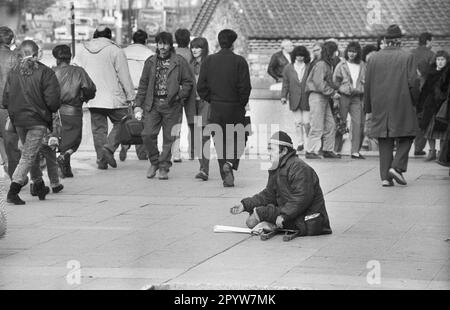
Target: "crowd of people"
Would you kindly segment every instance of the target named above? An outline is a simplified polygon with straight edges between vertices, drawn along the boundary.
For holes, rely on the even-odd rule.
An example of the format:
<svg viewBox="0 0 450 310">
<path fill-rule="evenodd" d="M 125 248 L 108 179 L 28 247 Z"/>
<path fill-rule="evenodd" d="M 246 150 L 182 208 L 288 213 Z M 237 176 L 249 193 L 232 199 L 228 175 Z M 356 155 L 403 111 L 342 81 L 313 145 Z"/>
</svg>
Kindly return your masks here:
<svg viewBox="0 0 450 310">
<path fill-rule="evenodd" d="M 219 52 L 209 55 L 208 41 L 202 37 L 191 39 L 188 29 L 180 29 L 175 32 L 176 49 L 172 33 L 162 31 L 155 37 L 156 53 L 147 46 L 148 36 L 142 29 L 133 34 L 133 44 L 123 49 L 114 42 L 110 28 L 98 27 L 91 41 L 86 42 L 73 59 L 69 45 L 58 45 L 52 50 L 57 65 L 51 69 L 40 62 L 41 53 L 38 45 L 30 40 L 23 41 L 15 51 L 10 50 L 15 34 L 8 28 L 0 26 L 0 106 L 0 124 L 6 170 L 11 180 L 6 202 L 18 205 L 26 203 L 19 197 L 20 190 L 30 181 L 30 193 L 43 201 L 50 192 L 59 193 L 63 188 L 59 178 L 73 177 L 70 159 L 80 146 L 82 134 L 83 105 L 89 109 L 98 170 L 118 167 L 114 155 L 120 146 L 119 159 L 125 161 L 130 145 L 123 145 L 118 137 L 121 121 L 130 115 L 143 123 L 142 144 L 136 146 L 137 158 L 150 161 L 146 177 L 167 180 L 173 162 L 181 162 L 179 139 L 184 110 L 189 130 L 189 159 L 199 158 L 199 171 L 194 177 L 207 182 L 209 176 L 210 142 L 214 142 L 218 157 L 219 170 L 224 187 L 234 187 L 234 173 L 244 152 L 248 136 L 228 129 L 248 125 L 245 115 L 252 87 L 249 66 L 245 58 L 234 53 L 234 43 L 239 37 L 233 30 L 225 29 L 218 34 Z M 402 33 L 398 25 L 391 25 L 377 46 L 349 42 L 341 58 L 337 42 L 333 40 L 314 44 L 311 52 L 304 46 L 294 46 L 290 40 L 282 41 L 282 50 L 271 57 L 268 72 L 276 81 L 282 83 L 281 103 L 288 106 L 295 118 L 296 145 L 285 132 L 278 132 L 270 139 L 269 150 L 272 165 L 266 190 L 230 209 L 232 213 L 250 212 L 247 226 L 258 229 L 262 223 L 266 229 L 289 228 L 301 230 L 303 235 L 329 234 L 331 230 L 318 177 L 312 168 L 299 158 L 297 152 L 305 151 L 305 159 L 312 160 L 324 158 L 341 159 L 344 134 L 351 132 L 351 159 L 365 159 L 361 152 L 365 140 L 370 139 L 378 144 L 380 155 L 380 174 L 382 186 L 407 185 L 403 173 L 407 171 L 409 152 L 415 138 L 415 155 L 422 155 L 427 140 L 430 147 L 426 160 L 448 165 L 449 115 L 441 115 L 449 96 L 449 54 L 442 50 L 434 54 L 431 50 L 432 35 L 426 32 L 420 36 L 419 47 L 410 54 L 401 48 Z M 44 184 L 41 164 L 45 158 L 50 187 Z M 162 151 L 158 147 L 158 136 L 162 132 Z M 440 141 L 440 155 L 436 150 L 436 140 Z M 351 119 L 351 129 L 347 128 L 348 114 Z M 114 127 L 109 131 L 108 118 Z M 288 175 L 287 181 L 280 175 Z"/>
</svg>

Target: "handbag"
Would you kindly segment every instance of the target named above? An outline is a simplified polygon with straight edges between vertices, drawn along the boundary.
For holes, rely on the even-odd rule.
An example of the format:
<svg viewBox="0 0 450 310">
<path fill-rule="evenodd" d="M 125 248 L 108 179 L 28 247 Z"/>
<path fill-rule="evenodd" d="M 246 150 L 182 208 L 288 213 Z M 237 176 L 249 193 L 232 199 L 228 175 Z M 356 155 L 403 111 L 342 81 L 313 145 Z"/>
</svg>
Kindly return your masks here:
<svg viewBox="0 0 450 310">
<path fill-rule="evenodd" d="M 127 145 L 139 145 L 143 144 L 143 142 L 141 134 L 144 128 L 143 121 L 140 121 L 135 118 L 133 113 L 131 109 L 129 109 L 129 113 L 121 119 L 118 130 L 117 139 L 120 144 Z"/>
<path fill-rule="evenodd" d="M 442 103 L 440 108 L 435 116 L 436 120 L 442 123 L 447 124 L 449 123 L 448 114 L 448 96 L 447 99 Z"/>
</svg>

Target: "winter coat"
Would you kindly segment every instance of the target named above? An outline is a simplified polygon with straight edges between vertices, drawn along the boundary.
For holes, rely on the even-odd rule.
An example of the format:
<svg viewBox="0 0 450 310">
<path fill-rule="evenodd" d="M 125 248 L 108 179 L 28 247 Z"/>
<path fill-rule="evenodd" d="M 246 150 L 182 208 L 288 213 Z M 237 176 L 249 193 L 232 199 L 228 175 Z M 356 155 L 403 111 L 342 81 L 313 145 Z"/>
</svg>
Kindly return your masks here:
<svg viewBox="0 0 450 310">
<path fill-rule="evenodd" d="M 188 124 L 194 124 L 194 116 L 202 116 L 202 126 L 206 126 L 208 123 L 209 103 L 199 98 L 197 90 L 197 82 L 199 75 L 201 63 L 197 64 L 194 58 L 190 63 L 190 68 L 195 77 L 193 89 L 187 102 L 185 106 L 185 111 Z"/>
<path fill-rule="evenodd" d="M 133 83 L 131 78 L 125 53 L 116 43 L 106 38 L 97 38 L 85 43 L 83 48 L 79 49 L 73 63 L 83 67 L 94 82 L 97 88 L 96 97 L 87 104 L 88 108 L 95 108 L 114 109 L 127 107 L 127 101 L 135 100 L 135 92 Z"/>
<path fill-rule="evenodd" d="M 310 64 L 305 64 L 305 72 L 303 77 L 299 77 L 297 73 L 293 64 L 288 64 L 285 68 L 283 72 L 283 80 L 282 87 L 281 98 L 286 98 L 289 94 L 289 105 L 291 111 L 295 111 L 299 109 L 303 111 L 309 111 L 308 97 L 306 93 L 306 81 L 308 77 L 309 68 Z"/>
<path fill-rule="evenodd" d="M 320 213 L 324 219 L 323 224 L 323 233 L 331 233 L 329 220 L 325 205 L 323 193 L 319 183 L 319 179 L 314 169 L 304 162 L 296 155 L 296 151 L 293 151 L 282 158 L 277 169 L 269 171 L 269 178 L 265 189 L 261 192 L 252 197 L 241 200 L 246 212 L 252 213 L 254 208 L 264 206 L 271 204 L 279 207 L 281 215 L 286 223 L 295 222 L 295 226 L 300 229 L 304 229 L 305 224 L 304 217 L 313 214 Z"/>
<path fill-rule="evenodd" d="M 417 67 L 411 54 L 404 51 L 399 47 L 389 47 L 376 53 L 368 60 L 365 83 L 364 94 L 365 113 L 372 113 L 371 126 L 369 137 L 373 138 L 400 137 L 411 137 L 416 135 L 418 131 L 418 124 L 415 106 L 418 100 L 419 90 L 419 81 L 416 70 Z"/>
<path fill-rule="evenodd" d="M 191 93 L 195 79 L 186 61 L 182 56 L 172 53 L 170 60 L 170 66 L 168 72 L 167 83 L 168 97 L 167 97 L 169 105 L 180 104 L 185 104 Z M 154 99 L 154 94 L 156 75 L 157 55 L 154 55 L 146 60 L 140 81 L 136 98 L 136 107 L 140 107 L 149 112 L 152 108 Z"/>
<path fill-rule="evenodd" d="M 419 126 L 422 130 L 426 130 L 434 117 L 438 111 L 446 96 L 445 90 L 440 90 L 440 83 L 443 76 L 445 74 L 446 68 L 439 71 L 438 72 L 435 67 L 430 70 L 427 78 L 421 90 L 419 102 L 417 109 L 417 112 L 422 114 L 422 116 L 419 120 Z M 437 129 L 435 130 L 443 131 L 446 127 L 441 130 Z"/>
<path fill-rule="evenodd" d="M 433 63 L 435 58 L 435 55 L 433 51 L 432 51 L 428 48 L 424 46 L 420 46 L 410 52 L 414 55 L 414 60 L 421 75 L 424 80 L 425 80 L 430 72 Z"/>
<path fill-rule="evenodd" d="M 337 90 L 337 86 L 333 84 L 333 70 L 331 66 L 326 62 L 320 59 L 314 66 L 311 70 L 306 82 L 306 91 L 308 95 L 312 92 L 317 93 L 327 97 L 331 97 L 335 92 Z"/>
<path fill-rule="evenodd" d="M 3 106 L 8 109 L 9 116 L 12 122 L 15 127 L 25 127 L 42 125 L 52 130 L 52 113 L 55 113 L 60 108 L 61 102 L 60 98 L 61 94 L 59 83 L 53 70 L 41 63 L 37 61 L 37 67 L 30 76 L 25 76 L 20 73 L 20 67 L 16 66 L 8 75 L 3 97 Z"/>
<path fill-rule="evenodd" d="M 271 76 L 278 82 L 283 78 L 283 71 L 287 65 L 291 63 L 291 60 L 285 57 L 283 52 L 281 51 L 280 51 L 272 55 L 268 68 L 267 73 Z"/>
<path fill-rule="evenodd" d="M 198 93 L 201 98 L 212 105 L 216 102 L 221 103 L 227 103 L 244 107 L 248 103 L 251 91 L 251 83 L 248 63 L 242 56 L 234 54 L 232 50 L 224 48 L 216 54 L 210 55 L 202 62 L 197 88 Z"/>
<path fill-rule="evenodd" d="M 146 60 L 150 57 L 155 54 L 150 48 L 144 45 L 140 44 L 132 44 L 122 50 L 125 52 L 128 63 L 130 73 L 133 83 L 135 89 L 138 89 L 140 79 L 143 72 L 144 65 Z"/>
<path fill-rule="evenodd" d="M 87 102 L 95 97 L 96 91 L 96 86 L 83 68 L 65 64 L 53 68 L 61 89 L 61 114 L 68 115 L 82 115 L 82 108 L 83 102 Z"/>
<path fill-rule="evenodd" d="M 0 45 L 0 108 L 2 105 L 3 97 L 3 93 L 5 86 L 8 74 L 13 68 L 17 62 L 17 58 L 13 51 L 11 51 L 8 47 L 4 45 Z"/>
<path fill-rule="evenodd" d="M 364 88 L 366 69 L 366 65 L 362 60 L 360 63 L 360 70 L 358 78 L 356 82 L 356 88 L 353 87 L 353 81 L 348 63 L 346 60 L 342 60 L 336 67 L 333 76 L 333 81 L 336 86 L 339 87 L 339 92 L 347 96 L 352 96 L 357 95 L 362 96 L 364 93 Z"/>
</svg>

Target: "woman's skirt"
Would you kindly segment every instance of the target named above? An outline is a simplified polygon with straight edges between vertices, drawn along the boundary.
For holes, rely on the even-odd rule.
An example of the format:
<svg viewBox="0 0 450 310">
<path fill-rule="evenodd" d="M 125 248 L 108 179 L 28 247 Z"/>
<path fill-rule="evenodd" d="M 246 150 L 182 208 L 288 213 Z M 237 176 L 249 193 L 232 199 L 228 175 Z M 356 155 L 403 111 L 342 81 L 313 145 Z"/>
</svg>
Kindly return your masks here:
<svg viewBox="0 0 450 310">
<path fill-rule="evenodd" d="M 434 115 L 431 120 L 430 123 L 427 128 L 424 135 L 426 139 L 431 140 L 441 140 L 445 139 L 446 135 L 446 131 L 441 131 L 436 129 L 437 126 L 436 125 L 435 115 Z"/>
</svg>

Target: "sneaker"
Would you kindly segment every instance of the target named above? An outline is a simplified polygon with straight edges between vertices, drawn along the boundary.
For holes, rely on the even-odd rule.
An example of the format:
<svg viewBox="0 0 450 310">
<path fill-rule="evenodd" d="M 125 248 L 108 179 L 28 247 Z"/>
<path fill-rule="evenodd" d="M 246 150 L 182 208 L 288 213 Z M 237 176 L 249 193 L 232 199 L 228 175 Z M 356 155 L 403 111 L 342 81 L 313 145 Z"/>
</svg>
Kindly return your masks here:
<svg viewBox="0 0 450 310">
<path fill-rule="evenodd" d="M 326 158 L 337 159 L 341 159 L 341 155 L 339 154 L 337 154 L 331 151 L 323 151 L 323 157 Z"/>
<path fill-rule="evenodd" d="M 416 151 L 414 152 L 414 156 L 422 156 L 426 155 L 426 152 L 422 150 L 423 151 Z"/>
<path fill-rule="evenodd" d="M 147 178 L 150 179 L 154 178 L 155 177 L 158 170 L 158 167 L 153 165 L 151 165 L 147 172 Z"/>
<path fill-rule="evenodd" d="M 52 192 L 56 194 L 60 192 L 64 189 L 64 186 L 61 184 L 55 187 L 52 187 Z"/>
<path fill-rule="evenodd" d="M 109 149 L 105 148 L 103 148 L 103 157 L 108 164 L 113 168 L 117 168 L 117 164 L 115 158 L 114 160 L 114 155 Z"/>
<path fill-rule="evenodd" d="M 230 163 L 225 163 L 223 166 L 224 178 L 223 183 L 224 187 L 234 187 L 234 178 L 232 166 Z"/>
<path fill-rule="evenodd" d="M 166 180 L 170 179 L 168 177 L 168 172 L 170 172 L 166 169 L 159 169 L 159 173 L 158 178 L 160 180 Z"/>
<path fill-rule="evenodd" d="M 402 185 L 407 185 L 407 183 L 401 172 L 393 168 L 389 169 L 389 171 L 390 176 L 399 184 Z"/>
<path fill-rule="evenodd" d="M 312 152 L 313 153 L 306 152 L 305 157 L 307 159 L 322 159 L 322 157 L 317 154 Z"/>
<path fill-rule="evenodd" d="M 207 181 L 209 177 L 208 174 L 207 175 L 204 171 L 200 171 L 195 177 L 196 179 L 200 179 L 204 181 Z"/>
<path fill-rule="evenodd" d="M 355 153 L 351 155 L 351 158 L 354 159 L 359 159 L 363 160 L 367 159 L 361 154 L 359 153 Z"/>
<path fill-rule="evenodd" d="M 382 187 L 390 187 L 394 186 L 394 182 L 391 180 L 383 180 L 382 183 Z"/>
</svg>

